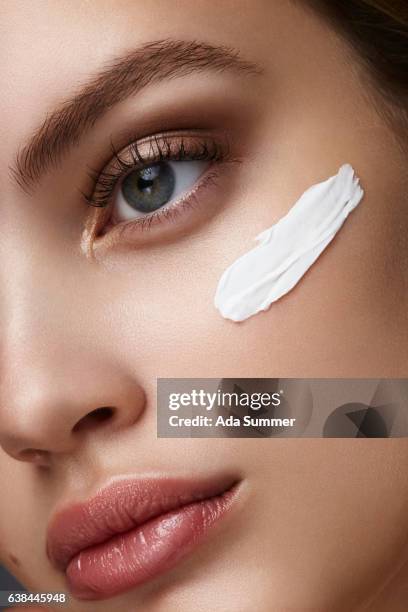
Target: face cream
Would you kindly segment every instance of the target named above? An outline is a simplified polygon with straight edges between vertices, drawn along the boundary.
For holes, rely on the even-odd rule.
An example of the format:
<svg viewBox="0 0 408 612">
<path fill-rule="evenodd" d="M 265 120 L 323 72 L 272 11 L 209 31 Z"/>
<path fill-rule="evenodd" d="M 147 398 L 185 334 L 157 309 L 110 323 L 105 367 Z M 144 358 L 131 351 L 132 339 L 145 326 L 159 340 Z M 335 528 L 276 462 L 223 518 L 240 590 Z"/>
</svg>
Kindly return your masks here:
<svg viewBox="0 0 408 612">
<path fill-rule="evenodd" d="M 342 226 L 349 213 L 358 205 L 364 194 L 352 167 L 348 164 L 341 167 L 337 175 L 309 188 L 292 207 L 289 212 L 274 225 L 257 236 L 258 245 L 231 264 L 222 275 L 217 288 L 214 303 L 223 317 L 237 322 L 242 321 L 261 311 L 267 310 L 271 304 L 287 293 L 295 286 L 332 240 Z"/>
</svg>

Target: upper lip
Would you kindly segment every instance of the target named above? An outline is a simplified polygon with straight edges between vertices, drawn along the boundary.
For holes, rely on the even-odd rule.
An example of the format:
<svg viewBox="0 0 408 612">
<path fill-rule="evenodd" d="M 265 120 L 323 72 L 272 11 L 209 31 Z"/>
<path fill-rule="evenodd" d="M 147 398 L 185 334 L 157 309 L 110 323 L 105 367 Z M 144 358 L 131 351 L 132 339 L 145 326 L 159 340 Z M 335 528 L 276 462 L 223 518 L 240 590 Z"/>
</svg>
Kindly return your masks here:
<svg viewBox="0 0 408 612">
<path fill-rule="evenodd" d="M 169 478 L 121 479 L 102 489 L 93 497 L 85 502 L 77 502 L 59 511 L 52 519 L 49 525 L 47 535 L 47 555 L 57 569 L 65 571 L 71 560 L 84 549 L 106 541 L 115 535 L 136 528 L 149 520 L 188 504 L 220 495 L 230 489 L 237 483 L 237 479 L 225 475 L 199 481 L 193 480 Z"/>
</svg>

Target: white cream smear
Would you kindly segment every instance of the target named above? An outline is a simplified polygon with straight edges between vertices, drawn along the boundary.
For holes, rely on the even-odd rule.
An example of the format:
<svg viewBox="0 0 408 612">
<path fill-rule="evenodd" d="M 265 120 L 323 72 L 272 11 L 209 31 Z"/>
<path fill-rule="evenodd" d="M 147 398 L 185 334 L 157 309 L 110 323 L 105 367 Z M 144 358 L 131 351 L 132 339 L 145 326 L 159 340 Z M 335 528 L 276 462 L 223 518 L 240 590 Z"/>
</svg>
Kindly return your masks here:
<svg viewBox="0 0 408 612">
<path fill-rule="evenodd" d="M 340 169 L 338 174 L 309 188 L 292 207 L 288 213 L 275 224 L 257 236 L 258 245 L 237 259 L 222 275 L 217 287 L 214 304 L 224 318 L 239 322 L 269 308 L 271 304 L 289 292 L 296 285 L 333 239 L 348 216 L 360 202 L 364 194 L 352 166 L 346 163 Z"/>
</svg>

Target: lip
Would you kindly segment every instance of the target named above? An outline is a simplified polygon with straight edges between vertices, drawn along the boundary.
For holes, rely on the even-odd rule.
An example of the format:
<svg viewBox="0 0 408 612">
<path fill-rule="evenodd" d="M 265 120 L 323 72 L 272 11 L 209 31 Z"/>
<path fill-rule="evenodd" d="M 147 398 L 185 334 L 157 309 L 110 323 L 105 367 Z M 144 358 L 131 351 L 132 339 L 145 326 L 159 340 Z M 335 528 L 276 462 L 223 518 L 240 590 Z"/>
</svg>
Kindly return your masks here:
<svg viewBox="0 0 408 612">
<path fill-rule="evenodd" d="M 167 478 L 120 480 L 101 490 L 87 502 L 78 502 L 58 512 L 50 522 L 47 535 L 47 554 L 53 565 L 65 573 L 70 591 L 78 599 L 92 600 L 109 598 L 142 584 L 171 569 L 180 560 L 199 544 L 213 525 L 225 515 L 233 504 L 237 494 L 238 482 L 236 478 L 221 476 L 216 478 L 198 481 Z"/>
</svg>

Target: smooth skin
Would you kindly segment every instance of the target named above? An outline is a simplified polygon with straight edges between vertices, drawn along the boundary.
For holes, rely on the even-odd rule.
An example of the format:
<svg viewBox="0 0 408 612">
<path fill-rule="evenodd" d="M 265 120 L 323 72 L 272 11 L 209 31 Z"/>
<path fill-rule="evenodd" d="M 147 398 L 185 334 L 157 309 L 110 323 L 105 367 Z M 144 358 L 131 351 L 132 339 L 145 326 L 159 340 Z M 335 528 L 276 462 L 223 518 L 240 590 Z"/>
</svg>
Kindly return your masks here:
<svg viewBox="0 0 408 612">
<path fill-rule="evenodd" d="M 0 561 L 33 592 L 65 591 L 64 577 L 49 564 L 45 548 L 46 525 L 57 508 L 77 499 L 86 499 L 117 475 L 177 475 L 197 478 L 228 470 L 242 478 L 242 495 L 236 508 L 197 550 L 170 572 L 113 600 L 89 603 L 71 599 L 72 612 L 127 610 L 150 612 L 253 612 L 386 612 L 406 612 L 408 597 L 408 443 L 404 440 L 346 440 L 156 439 L 155 387 L 157 377 L 408 377 L 408 275 L 406 153 L 383 114 L 374 86 L 344 41 L 323 21 L 289 0 L 176 0 L 89 0 L 17 0 L 0 4 L 0 314 L 1 318 L 0 485 Z M 161 130 L 210 130 L 215 139 L 227 137 L 235 162 L 219 166 L 217 182 L 197 197 L 210 213 L 191 212 L 187 226 L 179 230 L 176 222 L 110 245 L 93 258 L 81 248 L 90 209 L 80 197 L 88 166 L 98 167 L 110 158 L 109 140 L 125 129 L 142 130 L 149 135 Z M 267 311 L 239 325 L 223 319 L 212 305 L 216 284 L 224 268 L 253 245 L 253 237 L 283 216 L 306 188 L 332 175 L 347 161 L 355 168 L 367 195 L 333 242 L 295 289 Z M 28 193 L 18 186 L 9 170 L 22 147 L 48 115 L 113 58 L 150 42 L 164 39 L 198 41 L 235 48 L 242 59 L 259 65 L 259 73 L 203 70 L 157 82 L 109 109 Z M 104 405 L 114 407 L 112 418 L 103 421 L 88 415 Z"/>
</svg>

